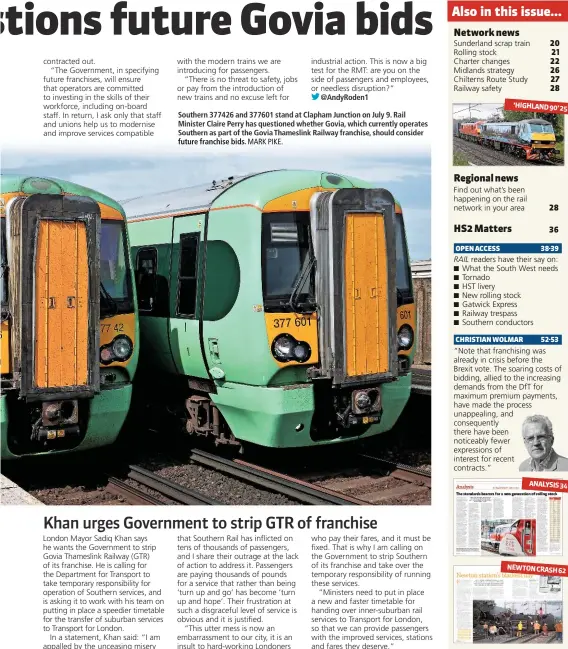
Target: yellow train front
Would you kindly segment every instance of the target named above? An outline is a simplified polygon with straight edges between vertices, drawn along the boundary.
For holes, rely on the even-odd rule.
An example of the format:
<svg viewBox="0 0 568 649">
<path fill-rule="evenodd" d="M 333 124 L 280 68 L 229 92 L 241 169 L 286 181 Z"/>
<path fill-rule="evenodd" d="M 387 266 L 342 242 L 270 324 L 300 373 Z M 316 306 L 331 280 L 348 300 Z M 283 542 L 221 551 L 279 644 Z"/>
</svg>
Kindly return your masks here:
<svg viewBox="0 0 568 649">
<path fill-rule="evenodd" d="M 0 284 L 2 314 L 0 426 L 2 459 L 11 459 L 34 454 L 92 449 L 114 442 L 124 422 L 130 406 L 133 378 L 138 356 L 138 326 L 126 228 L 122 208 L 112 199 L 84 187 L 60 180 L 1 175 L 0 222 L 2 276 Z"/>
</svg>

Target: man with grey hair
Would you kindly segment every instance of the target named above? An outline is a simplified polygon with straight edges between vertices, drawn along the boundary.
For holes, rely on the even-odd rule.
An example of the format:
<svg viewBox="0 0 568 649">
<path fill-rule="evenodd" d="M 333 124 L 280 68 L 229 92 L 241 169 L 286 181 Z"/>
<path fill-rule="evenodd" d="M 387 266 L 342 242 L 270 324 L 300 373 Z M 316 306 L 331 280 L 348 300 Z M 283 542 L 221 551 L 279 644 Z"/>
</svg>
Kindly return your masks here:
<svg viewBox="0 0 568 649">
<path fill-rule="evenodd" d="M 522 434 L 526 449 L 530 457 L 521 463 L 518 470 L 522 472 L 537 471 L 568 471 L 568 458 L 558 455 L 553 448 L 554 439 L 551 421 L 546 417 L 542 415 L 532 415 L 525 419 L 522 426 Z"/>
</svg>

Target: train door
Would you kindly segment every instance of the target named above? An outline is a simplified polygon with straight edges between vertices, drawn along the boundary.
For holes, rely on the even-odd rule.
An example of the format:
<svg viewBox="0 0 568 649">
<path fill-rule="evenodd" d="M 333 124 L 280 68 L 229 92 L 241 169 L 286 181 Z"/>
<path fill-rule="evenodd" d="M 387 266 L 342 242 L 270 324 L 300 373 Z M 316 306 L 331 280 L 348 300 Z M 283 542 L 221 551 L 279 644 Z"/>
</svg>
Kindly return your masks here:
<svg viewBox="0 0 568 649">
<path fill-rule="evenodd" d="M 396 282 L 396 231 L 394 199 L 388 191 L 381 189 L 340 189 L 333 193 L 316 194 L 312 200 L 311 223 L 316 260 L 316 300 L 320 307 L 320 355 L 323 370 L 337 385 L 365 381 L 390 380 L 398 376 L 396 325 L 397 293 Z"/>
<path fill-rule="evenodd" d="M 174 218 L 173 229 L 170 282 L 170 312 L 169 329 L 170 347 L 178 373 L 199 378 L 208 378 L 203 358 L 202 339 L 199 314 L 201 310 L 201 275 L 204 270 L 203 233 L 205 222 L 205 214 L 201 214 L 178 217 Z"/>
<path fill-rule="evenodd" d="M 527 520 L 521 521 L 519 525 L 520 543 L 524 554 L 533 556 L 536 555 L 536 519 Z"/>
<path fill-rule="evenodd" d="M 10 273 L 10 310 L 13 322 L 13 341 L 14 379 L 19 383 L 20 395 L 28 401 L 50 399 L 90 396 L 99 391 L 99 261 L 100 211 L 97 203 L 90 198 L 69 196 L 37 194 L 29 197 L 16 199 L 10 206 L 8 216 L 8 242 Z"/>
</svg>

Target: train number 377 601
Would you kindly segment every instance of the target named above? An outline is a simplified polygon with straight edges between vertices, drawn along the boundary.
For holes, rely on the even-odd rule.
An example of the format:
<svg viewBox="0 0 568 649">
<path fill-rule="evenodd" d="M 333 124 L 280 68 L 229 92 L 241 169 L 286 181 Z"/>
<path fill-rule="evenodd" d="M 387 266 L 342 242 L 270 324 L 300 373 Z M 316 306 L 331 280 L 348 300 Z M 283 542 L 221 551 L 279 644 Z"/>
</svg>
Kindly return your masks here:
<svg viewBox="0 0 568 649">
<path fill-rule="evenodd" d="M 310 318 L 306 318 L 302 317 L 298 318 L 289 318 L 276 318 L 274 321 L 274 328 L 285 328 L 290 327 L 292 322 L 293 322 L 296 327 L 300 327 L 311 326 L 312 322 Z"/>
</svg>

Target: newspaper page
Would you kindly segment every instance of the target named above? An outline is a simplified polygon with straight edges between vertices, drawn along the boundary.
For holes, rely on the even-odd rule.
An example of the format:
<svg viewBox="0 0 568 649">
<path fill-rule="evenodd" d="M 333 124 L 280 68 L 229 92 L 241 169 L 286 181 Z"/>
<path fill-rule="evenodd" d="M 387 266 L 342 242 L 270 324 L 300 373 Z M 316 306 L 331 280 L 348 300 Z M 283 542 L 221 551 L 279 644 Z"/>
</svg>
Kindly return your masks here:
<svg viewBox="0 0 568 649">
<path fill-rule="evenodd" d="M 562 494 L 558 492 L 528 491 L 522 489 L 521 480 L 507 480 L 495 482 L 486 479 L 464 484 L 460 480 L 455 480 L 454 515 L 455 524 L 454 535 L 454 555 L 494 555 L 519 556 L 562 555 Z"/>
<path fill-rule="evenodd" d="M 464 642 L 562 643 L 562 580 L 566 575 L 564 493 L 568 488 L 568 443 L 563 436 L 563 216 L 565 209 L 564 123 L 568 102 L 564 65 L 568 3 L 563 0 L 331 0 L 307 2 L 100 0 L 96 3 L 10 1 L 0 4 L 0 63 L 4 88 L 0 111 L 0 414 L 2 646 L 44 649 L 379 649 L 457 646 Z"/>
<path fill-rule="evenodd" d="M 515 643 L 517 638 L 529 643 L 542 643 L 554 639 L 553 629 L 557 620 L 562 618 L 562 585 L 560 577 L 535 576 L 501 573 L 496 567 L 487 566 L 461 566 L 454 571 L 454 591 L 455 601 L 454 616 L 455 632 L 454 639 L 456 643 L 493 643 L 498 641 Z"/>
</svg>

